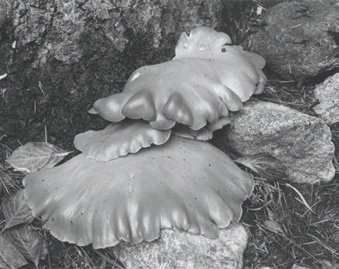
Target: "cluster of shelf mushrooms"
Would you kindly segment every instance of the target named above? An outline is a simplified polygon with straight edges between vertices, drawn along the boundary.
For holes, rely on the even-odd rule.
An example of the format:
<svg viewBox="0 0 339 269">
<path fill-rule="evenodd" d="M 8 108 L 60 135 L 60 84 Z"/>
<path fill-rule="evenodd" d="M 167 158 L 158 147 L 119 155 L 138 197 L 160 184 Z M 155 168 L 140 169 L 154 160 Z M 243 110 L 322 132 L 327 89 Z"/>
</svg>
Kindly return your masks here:
<svg viewBox="0 0 339 269">
<path fill-rule="evenodd" d="M 242 213 L 241 204 L 252 193 L 254 183 L 251 175 L 237 167 L 227 155 L 206 141 L 212 138 L 213 132 L 230 123 L 229 114 L 242 109 L 242 103 L 249 99 L 251 95 L 262 92 L 266 79 L 262 71 L 266 61 L 260 56 L 250 52 L 243 51 L 242 47 L 232 45 L 228 35 L 203 26 L 193 29 L 189 35 L 182 33 L 175 49 L 175 58 L 171 61 L 139 68 L 131 75 L 122 92 L 98 100 L 89 112 L 99 115 L 112 123 L 102 130 L 86 132 L 75 136 L 74 145 L 82 153 L 61 165 L 29 174 L 24 179 L 24 192 L 34 216 L 40 216 L 47 221 L 45 225 L 57 239 L 82 246 L 92 244 L 94 248 L 103 248 L 116 245 L 122 240 L 133 244 L 157 239 L 162 229 L 173 229 L 214 238 L 218 236 L 219 230 L 240 219 Z"/>
</svg>

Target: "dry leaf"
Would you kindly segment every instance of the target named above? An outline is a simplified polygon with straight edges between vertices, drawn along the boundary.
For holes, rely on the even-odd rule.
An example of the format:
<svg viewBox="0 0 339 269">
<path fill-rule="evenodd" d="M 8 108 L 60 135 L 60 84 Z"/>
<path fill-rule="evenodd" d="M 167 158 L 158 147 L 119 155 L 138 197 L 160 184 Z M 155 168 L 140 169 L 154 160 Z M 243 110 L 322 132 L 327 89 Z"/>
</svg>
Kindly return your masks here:
<svg viewBox="0 0 339 269">
<path fill-rule="evenodd" d="M 264 222 L 264 226 L 269 230 L 275 233 L 280 234 L 284 234 L 284 233 L 281 227 L 276 221 L 272 220 L 267 220 Z"/>
<path fill-rule="evenodd" d="M 37 268 L 42 254 L 46 252 L 45 251 L 46 244 L 44 243 L 45 239 L 36 231 L 28 224 L 18 226 L 8 229 L 4 232 L 6 236 L 14 245 L 21 253 L 26 259 L 31 261 L 33 261 Z"/>
<path fill-rule="evenodd" d="M 286 167 L 277 159 L 269 154 L 265 153 L 258 153 L 260 154 L 249 155 L 236 159 L 235 162 L 239 163 L 250 169 L 255 172 L 259 175 L 269 180 L 280 180 L 284 179 L 288 177 L 286 173 Z"/>
<path fill-rule="evenodd" d="M 12 243 L 0 235 L 0 268 L 5 269 L 16 269 L 21 267 L 27 264 L 27 262 L 23 256 L 15 247 Z"/>
<path fill-rule="evenodd" d="M 19 171 L 28 173 L 36 171 L 43 168 L 50 168 L 54 166 L 67 156 L 71 152 L 68 152 L 58 147 L 53 145 L 46 142 L 31 142 L 19 147 L 10 155 L 6 161 L 14 168 Z"/>
<path fill-rule="evenodd" d="M 24 195 L 23 191 L 21 190 L 9 196 L 4 197 L 1 202 L 2 209 L 6 219 L 6 224 L 4 229 L 7 229 L 15 226 L 21 224 L 26 223 L 28 224 L 32 222 L 34 218 L 29 207 L 25 198 Z"/>
</svg>

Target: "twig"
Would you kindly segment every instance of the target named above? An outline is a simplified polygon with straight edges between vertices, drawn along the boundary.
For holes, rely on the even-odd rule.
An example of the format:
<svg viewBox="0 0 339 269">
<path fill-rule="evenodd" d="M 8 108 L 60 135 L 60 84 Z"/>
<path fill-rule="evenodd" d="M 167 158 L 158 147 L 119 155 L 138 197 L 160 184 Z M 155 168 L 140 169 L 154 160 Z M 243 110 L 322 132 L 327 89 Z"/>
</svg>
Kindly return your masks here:
<svg viewBox="0 0 339 269">
<path fill-rule="evenodd" d="M 42 92 L 43 96 L 45 96 L 45 93 L 43 89 L 43 86 L 40 80 L 39 79 L 38 85 L 41 92 Z"/>
<path fill-rule="evenodd" d="M 292 83 L 297 81 L 294 80 L 284 80 L 286 81 L 282 80 L 268 80 L 268 82 L 272 82 L 285 83 Z"/>
<path fill-rule="evenodd" d="M 44 129 L 45 142 L 47 143 L 48 141 L 48 136 L 47 127 L 45 124 Z"/>
<path fill-rule="evenodd" d="M 7 134 L 3 134 L 0 138 L 0 141 L 4 138 L 8 137 L 7 136 Z"/>
<path fill-rule="evenodd" d="M 302 26 L 302 24 L 297 24 L 299 25 L 295 25 L 291 27 L 289 28 L 292 29 Z"/>
<path fill-rule="evenodd" d="M 6 73 L 2 75 L 0 75 L 0 80 L 1 80 L 7 77 L 7 73 Z"/>
</svg>

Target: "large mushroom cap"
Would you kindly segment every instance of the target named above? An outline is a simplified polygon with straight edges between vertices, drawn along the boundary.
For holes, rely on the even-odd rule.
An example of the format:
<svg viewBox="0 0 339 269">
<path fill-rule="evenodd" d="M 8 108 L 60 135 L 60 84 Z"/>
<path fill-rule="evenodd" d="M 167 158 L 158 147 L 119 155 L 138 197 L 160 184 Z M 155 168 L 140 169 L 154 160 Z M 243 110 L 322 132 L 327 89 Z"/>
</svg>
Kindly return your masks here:
<svg viewBox="0 0 339 269">
<path fill-rule="evenodd" d="M 237 167 L 223 152 L 206 142 L 190 140 L 174 136 L 165 144 L 161 146 L 152 146 L 139 152 L 106 162 L 86 158 L 81 154 L 61 165 L 54 168 L 39 171 L 26 176 L 24 180 L 25 188 L 24 192 L 29 204 L 33 211 L 34 216 L 41 216 L 47 220 L 46 228 L 50 229 L 52 234 L 60 240 L 82 245 L 93 244 L 93 248 L 102 248 L 115 245 L 122 240 L 131 243 L 138 243 L 144 240 L 150 241 L 159 237 L 160 229 L 174 229 L 212 237 L 217 237 L 219 229 L 228 226 L 231 221 L 238 221 L 241 215 L 241 202 L 252 193 L 253 183 L 251 176 Z"/>
<path fill-rule="evenodd" d="M 151 126 L 156 129 L 165 130 L 172 128 L 177 123 L 186 125 L 193 130 L 199 130 L 207 124 L 216 122 L 221 117 L 228 116 L 228 110 L 236 111 L 242 108 L 241 102 L 248 99 L 250 95 L 256 91 L 261 77 L 250 64 L 244 65 L 237 68 L 226 61 L 217 61 L 209 59 L 191 58 L 183 58 L 155 65 L 143 67 L 135 71 L 127 83 L 122 93 L 112 95 L 96 101 L 91 112 L 98 113 L 107 120 L 114 122 L 120 121 L 127 117 L 131 119 L 142 119 L 150 122 Z"/>
<path fill-rule="evenodd" d="M 124 88 L 122 93 L 112 95 L 98 100 L 89 112 L 99 114 L 106 119 L 113 122 L 117 122 L 126 118 L 135 119 L 142 119 L 149 122 L 152 127 L 159 130 L 167 130 L 172 128 L 177 124 L 185 125 L 199 135 L 195 137 L 207 137 L 199 134 L 219 126 L 221 122 L 227 122 L 228 111 L 236 111 L 242 108 L 241 102 L 248 100 L 252 94 L 262 92 L 266 79 L 261 69 L 265 66 L 265 61 L 262 57 L 254 53 L 246 52 L 239 46 L 229 46 L 230 38 L 225 34 L 206 27 L 196 27 L 188 37 L 184 32 L 180 37 L 176 49 L 176 56 L 174 60 L 160 64 L 141 67 L 132 74 Z M 187 129 L 187 133 L 192 132 Z"/>
</svg>

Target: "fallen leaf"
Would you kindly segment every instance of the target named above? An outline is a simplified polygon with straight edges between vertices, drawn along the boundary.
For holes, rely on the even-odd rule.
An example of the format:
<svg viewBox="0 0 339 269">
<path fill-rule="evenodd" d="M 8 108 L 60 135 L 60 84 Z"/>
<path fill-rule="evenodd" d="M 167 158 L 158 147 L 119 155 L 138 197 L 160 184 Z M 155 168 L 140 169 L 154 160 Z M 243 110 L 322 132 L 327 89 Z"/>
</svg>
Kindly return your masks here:
<svg viewBox="0 0 339 269">
<path fill-rule="evenodd" d="M 43 168 L 50 168 L 54 166 L 67 156 L 71 152 L 68 152 L 58 147 L 53 145 L 46 142 L 31 142 L 19 147 L 8 157 L 6 161 L 15 169 L 19 171 L 28 173 L 33 172 L 39 170 Z"/>
<path fill-rule="evenodd" d="M 15 247 L 11 242 L 7 240 L 2 236 L 0 234 L 0 268 L 5 269 L 16 269 L 21 267 L 27 264 L 27 262 L 24 257 Z"/>
<path fill-rule="evenodd" d="M 27 224 L 22 224 L 24 225 L 17 226 L 6 230 L 4 233 L 7 239 L 8 239 L 13 243 L 17 250 L 19 250 L 24 257 L 28 260 L 33 261 L 37 268 L 41 257 L 41 256 L 45 251 L 46 244 L 44 243 L 45 239 L 36 231 L 31 226 Z"/>
<path fill-rule="evenodd" d="M 4 229 L 7 229 L 13 227 L 17 225 L 26 223 L 28 224 L 32 222 L 34 218 L 31 210 L 27 203 L 27 202 L 24 196 L 23 190 L 19 191 L 14 194 L 4 197 L 1 201 L 1 203 L 2 209 L 6 219 L 6 224 Z"/>
<path fill-rule="evenodd" d="M 287 169 L 279 160 L 269 154 L 265 153 L 258 153 L 260 154 L 248 155 L 237 159 L 234 161 L 250 169 L 259 175 L 269 180 L 280 180 L 285 179 L 288 177 L 286 173 Z"/>
<path fill-rule="evenodd" d="M 275 233 L 280 234 L 284 234 L 284 233 L 281 227 L 276 221 L 272 220 L 267 220 L 264 222 L 264 226 L 269 230 Z"/>
</svg>

